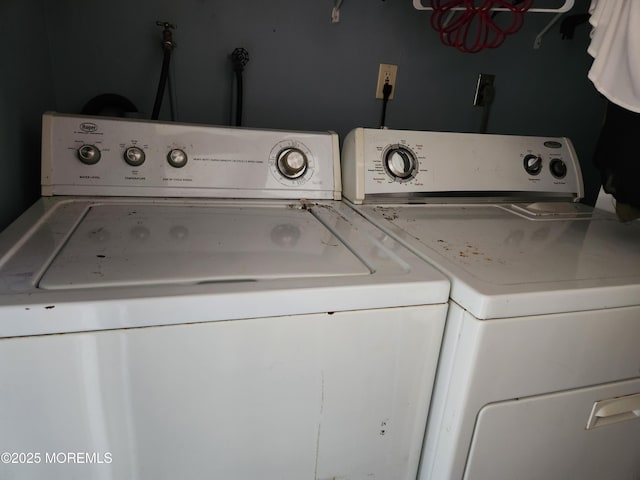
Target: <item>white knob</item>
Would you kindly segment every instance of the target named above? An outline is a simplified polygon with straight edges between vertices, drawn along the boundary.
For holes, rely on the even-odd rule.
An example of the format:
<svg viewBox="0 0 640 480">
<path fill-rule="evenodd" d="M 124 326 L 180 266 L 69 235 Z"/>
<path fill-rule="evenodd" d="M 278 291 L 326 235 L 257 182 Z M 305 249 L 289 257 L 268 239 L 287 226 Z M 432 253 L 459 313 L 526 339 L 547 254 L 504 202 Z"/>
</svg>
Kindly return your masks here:
<svg viewBox="0 0 640 480">
<path fill-rule="evenodd" d="M 101 157 L 101 152 L 95 145 L 85 144 L 77 149 L 77 155 L 80 161 L 88 165 L 92 165 L 97 163 Z"/>
<path fill-rule="evenodd" d="M 287 148 L 278 153 L 277 159 L 277 167 L 281 174 L 287 178 L 293 179 L 303 176 L 308 166 L 308 160 L 305 154 L 300 150 L 296 148 Z"/>
<path fill-rule="evenodd" d="M 139 166 L 143 164 L 146 158 L 143 150 L 138 147 L 133 146 L 127 148 L 124 153 L 124 159 L 126 163 L 132 166 Z"/>
<path fill-rule="evenodd" d="M 188 160 L 187 154 L 182 150 L 177 148 L 171 150 L 167 155 L 167 160 L 170 165 L 175 168 L 181 168 L 185 166 Z"/>
<path fill-rule="evenodd" d="M 405 148 L 400 146 L 396 146 L 388 150 L 385 156 L 385 168 L 389 175 L 395 179 L 406 180 L 414 177 L 417 172 L 417 162 L 415 157 L 412 152 Z"/>
<path fill-rule="evenodd" d="M 539 155 L 529 154 L 524 157 L 523 163 L 524 161 L 524 167 L 527 173 L 531 175 L 537 175 L 541 172 L 542 168 L 542 159 Z"/>
</svg>

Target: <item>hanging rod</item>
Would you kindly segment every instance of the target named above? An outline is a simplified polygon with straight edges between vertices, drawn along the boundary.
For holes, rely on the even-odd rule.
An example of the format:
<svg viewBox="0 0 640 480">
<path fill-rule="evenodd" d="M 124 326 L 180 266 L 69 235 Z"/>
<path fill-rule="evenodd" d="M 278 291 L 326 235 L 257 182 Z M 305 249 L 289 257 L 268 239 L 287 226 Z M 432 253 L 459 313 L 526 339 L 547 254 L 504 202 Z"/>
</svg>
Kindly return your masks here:
<svg viewBox="0 0 640 480">
<path fill-rule="evenodd" d="M 570 10 L 575 4 L 575 0 L 565 0 L 565 4 L 560 7 L 555 9 L 543 8 L 531 8 L 527 10 L 527 12 L 536 13 L 564 13 Z M 413 5 L 415 9 L 420 10 L 432 10 L 432 7 L 427 7 L 422 4 L 422 0 L 413 0 Z M 466 8 L 462 7 L 456 7 L 449 10 L 453 11 L 466 10 Z M 494 8 L 493 11 L 509 11 L 509 9 L 505 8 Z"/>
<path fill-rule="evenodd" d="M 527 10 L 526 12 L 539 13 L 554 13 L 556 14 L 543 30 L 535 37 L 533 48 L 535 49 L 539 49 L 542 43 L 542 38 L 560 18 L 565 13 L 569 11 L 575 5 L 575 0 L 565 0 L 565 3 L 560 7 L 556 9 L 540 9 L 532 8 Z M 416 10 L 433 10 L 432 7 L 426 7 L 422 5 L 422 0 L 413 0 L 413 5 Z M 467 9 L 464 7 L 457 7 L 449 9 L 449 15 L 445 23 L 447 23 L 451 20 L 454 11 L 461 11 Z M 509 9 L 503 8 L 494 8 L 493 11 L 509 11 Z"/>
</svg>

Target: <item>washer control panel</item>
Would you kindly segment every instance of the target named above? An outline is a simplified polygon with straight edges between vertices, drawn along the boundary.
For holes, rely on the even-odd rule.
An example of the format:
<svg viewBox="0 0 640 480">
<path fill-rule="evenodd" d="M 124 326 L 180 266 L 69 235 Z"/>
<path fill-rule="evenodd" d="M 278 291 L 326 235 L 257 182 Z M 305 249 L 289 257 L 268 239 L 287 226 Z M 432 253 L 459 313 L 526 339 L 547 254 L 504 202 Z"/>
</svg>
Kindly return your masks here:
<svg viewBox="0 0 640 480">
<path fill-rule="evenodd" d="M 101 117 L 91 117 L 46 113 L 43 117 L 42 184 L 43 195 L 99 195 L 249 198 L 308 198 L 339 199 L 341 189 L 338 139 L 336 133 L 300 132 L 211 126 Z"/>
<path fill-rule="evenodd" d="M 368 129 L 358 128 L 349 133 L 344 141 L 342 153 L 343 196 L 356 203 L 362 203 L 367 195 L 420 196 L 477 196 L 481 195 L 514 196 L 533 193 L 552 196 L 581 198 L 583 194 L 581 171 L 574 149 L 568 138 L 558 138 L 440 132 L 430 132 Z"/>
</svg>

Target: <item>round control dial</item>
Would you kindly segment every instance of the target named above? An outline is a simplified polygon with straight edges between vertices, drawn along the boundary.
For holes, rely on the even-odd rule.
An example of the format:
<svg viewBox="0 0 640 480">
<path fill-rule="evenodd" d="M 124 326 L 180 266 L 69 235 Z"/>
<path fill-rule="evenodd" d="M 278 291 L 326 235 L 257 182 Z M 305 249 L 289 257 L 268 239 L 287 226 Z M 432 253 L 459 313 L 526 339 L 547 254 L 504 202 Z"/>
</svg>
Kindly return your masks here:
<svg viewBox="0 0 640 480">
<path fill-rule="evenodd" d="M 90 165 L 96 164 L 100 160 L 101 156 L 101 152 L 96 146 L 89 144 L 84 144 L 77 149 L 77 155 L 80 161 L 85 164 Z"/>
<path fill-rule="evenodd" d="M 142 165 L 145 161 L 146 157 L 144 152 L 140 147 L 131 146 L 126 149 L 124 153 L 124 158 L 125 162 L 131 166 L 136 167 Z"/>
<path fill-rule="evenodd" d="M 562 160 L 558 158 L 554 158 L 550 163 L 550 170 L 553 176 L 558 179 L 561 179 L 565 177 L 567 173 L 567 168 L 566 164 Z"/>
<path fill-rule="evenodd" d="M 170 151 L 167 155 L 167 160 L 170 165 L 175 168 L 180 168 L 184 167 L 187 163 L 188 159 L 187 155 L 182 149 L 175 148 L 170 150 Z"/>
<path fill-rule="evenodd" d="M 292 147 L 290 148 L 286 148 L 280 151 L 277 156 L 277 169 L 283 176 L 289 179 L 295 179 L 302 176 L 306 172 L 308 165 L 308 161 L 307 157 L 303 151 L 297 148 Z"/>
<path fill-rule="evenodd" d="M 303 143 L 296 139 L 285 139 L 275 144 L 271 149 L 269 153 L 268 162 L 269 170 L 277 182 L 288 187 L 297 188 L 303 185 L 313 177 L 317 169 L 317 165 L 312 151 Z"/>
<path fill-rule="evenodd" d="M 395 145 L 388 148 L 383 159 L 385 171 L 395 180 L 404 181 L 414 178 L 418 172 L 418 163 L 415 155 L 412 151 L 405 147 L 400 145 Z"/>
<path fill-rule="evenodd" d="M 539 155 L 529 154 L 524 157 L 523 164 L 524 168 L 527 173 L 531 175 L 537 175 L 541 172 L 542 168 L 542 159 Z"/>
</svg>

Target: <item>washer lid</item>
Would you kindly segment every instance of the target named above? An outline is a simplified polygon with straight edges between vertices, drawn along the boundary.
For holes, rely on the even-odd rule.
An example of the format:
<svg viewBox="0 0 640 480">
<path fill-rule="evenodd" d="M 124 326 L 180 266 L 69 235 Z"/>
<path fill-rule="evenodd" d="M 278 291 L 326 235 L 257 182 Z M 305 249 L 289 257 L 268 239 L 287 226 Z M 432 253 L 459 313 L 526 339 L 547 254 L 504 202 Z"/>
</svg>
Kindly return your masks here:
<svg viewBox="0 0 640 480">
<path fill-rule="evenodd" d="M 449 292 L 449 281 L 438 271 L 341 201 L 211 200 L 195 199 L 69 198 L 42 198 L 0 236 L 0 337 L 31 335 L 306 314 L 329 314 L 340 311 L 422 306 L 444 315 Z"/>
<path fill-rule="evenodd" d="M 45 289 L 60 289 L 136 285 L 224 282 L 246 282 L 266 279 L 356 275 L 369 274 L 369 269 L 330 230 L 306 210 L 298 208 L 220 206 L 135 205 L 92 205 L 42 277 L 38 287 Z"/>
<path fill-rule="evenodd" d="M 637 305 L 640 298 L 640 224 L 622 224 L 609 214 L 597 211 L 588 219 L 580 212 L 573 218 L 558 216 L 525 217 L 505 205 L 401 205 L 359 207 L 362 212 L 391 234 L 400 239 L 419 255 L 448 275 L 452 283 L 451 298 L 480 319 L 590 310 Z"/>
</svg>

